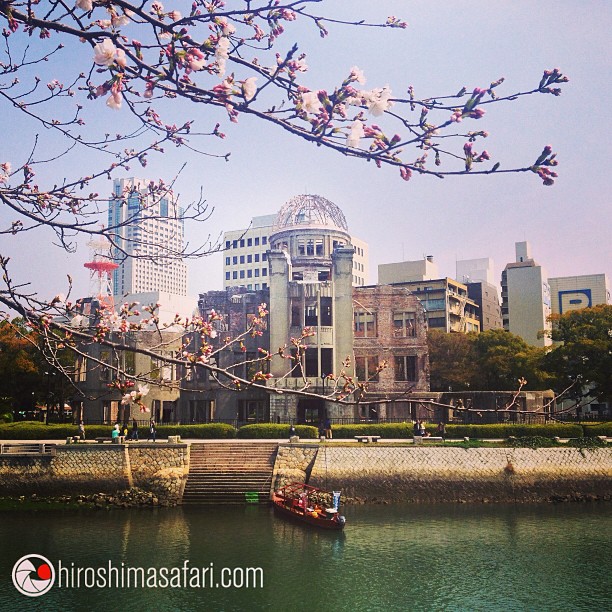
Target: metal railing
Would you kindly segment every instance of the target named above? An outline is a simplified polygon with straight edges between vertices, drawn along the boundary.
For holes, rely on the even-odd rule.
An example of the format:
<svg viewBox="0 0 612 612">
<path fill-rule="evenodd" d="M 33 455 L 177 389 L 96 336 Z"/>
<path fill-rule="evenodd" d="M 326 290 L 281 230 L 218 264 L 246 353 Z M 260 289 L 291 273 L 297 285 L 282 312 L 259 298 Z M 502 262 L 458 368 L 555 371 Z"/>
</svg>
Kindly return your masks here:
<svg viewBox="0 0 612 612">
<path fill-rule="evenodd" d="M 5 455 L 50 455 L 54 454 L 57 445 L 53 443 L 2 443 L 0 446 L 0 454 Z"/>
</svg>

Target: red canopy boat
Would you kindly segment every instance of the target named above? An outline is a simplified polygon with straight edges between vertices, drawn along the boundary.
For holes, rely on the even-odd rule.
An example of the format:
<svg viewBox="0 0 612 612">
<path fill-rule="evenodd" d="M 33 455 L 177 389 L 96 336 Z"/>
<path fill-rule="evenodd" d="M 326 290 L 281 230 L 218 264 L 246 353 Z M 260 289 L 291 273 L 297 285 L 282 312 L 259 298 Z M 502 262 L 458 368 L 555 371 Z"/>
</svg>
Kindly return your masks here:
<svg viewBox="0 0 612 612">
<path fill-rule="evenodd" d="M 274 509 L 278 513 L 295 519 L 308 524 L 327 529 L 342 530 L 345 524 L 345 517 L 339 514 L 339 492 L 330 493 L 303 483 L 291 483 L 274 492 L 272 498 Z"/>
</svg>

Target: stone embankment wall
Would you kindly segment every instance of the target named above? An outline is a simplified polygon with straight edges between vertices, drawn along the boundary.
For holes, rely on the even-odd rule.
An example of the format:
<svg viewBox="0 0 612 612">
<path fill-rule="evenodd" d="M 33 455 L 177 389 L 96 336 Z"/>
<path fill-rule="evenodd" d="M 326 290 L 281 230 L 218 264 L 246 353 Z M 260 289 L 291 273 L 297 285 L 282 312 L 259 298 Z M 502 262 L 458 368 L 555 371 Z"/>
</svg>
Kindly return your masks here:
<svg viewBox="0 0 612 612">
<path fill-rule="evenodd" d="M 272 480 L 272 488 L 277 489 L 291 482 L 308 482 L 317 455 L 318 445 L 306 444 L 288 444 L 279 446 L 274 468 L 274 476 Z"/>
<path fill-rule="evenodd" d="M 610 499 L 612 495 L 612 449 L 543 448 L 539 449 L 513 448 L 423 448 L 368 446 L 362 447 L 321 447 L 310 474 L 309 484 L 326 489 L 340 489 L 346 497 L 362 501 L 458 502 L 462 501 L 525 502 L 591 496 Z"/>
<path fill-rule="evenodd" d="M 68 495 L 98 493 L 113 493 L 135 487 L 154 493 L 164 505 L 180 503 L 189 468 L 189 448 L 187 444 L 164 445 L 158 444 L 108 445 L 84 445 L 57 446 L 53 455 L 0 455 L 0 495 L 22 495 L 35 493 L 39 495 Z"/>
</svg>

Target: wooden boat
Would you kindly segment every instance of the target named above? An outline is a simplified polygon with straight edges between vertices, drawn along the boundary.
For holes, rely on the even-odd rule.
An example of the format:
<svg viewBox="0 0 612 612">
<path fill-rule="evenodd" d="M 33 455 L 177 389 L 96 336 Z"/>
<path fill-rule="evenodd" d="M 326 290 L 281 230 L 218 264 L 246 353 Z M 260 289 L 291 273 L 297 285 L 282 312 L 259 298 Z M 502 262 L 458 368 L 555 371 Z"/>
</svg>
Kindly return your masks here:
<svg viewBox="0 0 612 612">
<path fill-rule="evenodd" d="M 275 512 L 307 524 L 326 529 L 337 530 L 343 530 L 345 523 L 345 517 L 339 514 L 339 492 L 330 493 L 303 483 L 291 483 L 274 492 L 272 498 Z M 334 498 L 338 499 L 334 505 Z"/>
</svg>

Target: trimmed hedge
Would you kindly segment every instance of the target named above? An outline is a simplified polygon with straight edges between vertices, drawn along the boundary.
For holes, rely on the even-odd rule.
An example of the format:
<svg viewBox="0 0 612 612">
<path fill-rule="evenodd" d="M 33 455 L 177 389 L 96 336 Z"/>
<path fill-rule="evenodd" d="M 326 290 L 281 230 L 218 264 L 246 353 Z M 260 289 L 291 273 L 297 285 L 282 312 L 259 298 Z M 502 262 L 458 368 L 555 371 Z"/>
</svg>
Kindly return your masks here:
<svg viewBox="0 0 612 612">
<path fill-rule="evenodd" d="M 243 426 L 238 431 L 237 437 L 247 439 L 277 439 L 288 438 L 290 426 L 286 424 L 264 423 Z M 295 425 L 296 435 L 305 439 L 314 439 L 318 438 L 318 430 L 315 426 L 301 425 Z"/>
<path fill-rule="evenodd" d="M 495 424 L 471 425 L 446 425 L 447 438 L 498 439 L 506 439 L 510 437 L 552 437 L 571 438 L 594 437 L 602 435 L 612 436 L 612 422 L 580 425 L 576 424 L 556 423 L 537 425 Z M 289 425 L 269 423 L 246 425 L 237 431 L 232 425 L 221 423 L 211 423 L 194 425 L 184 424 L 157 425 L 157 438 L 165 438 L 170 435 L 179 435 L 185 439 L 214 439 L 251 438 L 283 439 L 289 437 Z M 21 421 L 10 423 L 0 423 L 0 440 L 11 440 L 22 439 L 26 440 L 55 439 L 59 440 L 78 435 L 78 426 L 71 424 L 45 424 L 38 421 Z M 332 429 L 334 439 L 352 439 L 357 435 L 378 435 L 387 439 L 411 438 L 413 434 L 413 423 L 370 423 L 366 424 L 334 425 Z M 86 436 L 89 441 L 97 437 L 111 437 L 112 425 L 86 425 Z M 316 426 L 296 425 L 296 434 L 302 439 L 317 439 L 319 435 Z M 142 441 L 148 438 L 148 426 L 139 426 L 139 436 Z M 436 436 L 436 424 L 427 424 L 425 429 Z"/>
<path fill-rule="evenodd" d="M 551 423 L 549 424 L 492 424 L 470 425 L 447 425 L 446 428 L 448 438 L 461 438 L 466 437 L 478 439 L 488 438 L 497 439 L 506 439 L 512 436 L 517 437 L 547 437 L 552 438 L 556 436 L 564 438 L 575 437 L 581 437 L 583 433 L 582 425 L 572 424 Z"/>
<path fill-rule="evenodd" d="M 334 438 L 345 439 L 352 439 L 356 436 L 361 435 L 378 435 L 384 438 L 403 438 L 412 437 L 412 424 L 406 423 L 371 423 L 367 424 L 332 425 L 332 433 Z"/>
<path fill-rule="evenodd" d="M 46 425 L 38 421 L 19 421 L 21 422 L 5 423 L 0 424 L 0 439 L 6 440 L 25 439 L 31 440 L 50 439 L 64 439 L 69 436 L 74 436 L 78 435 L 78 427 L 71 424 L 54 424 Z M 106 433 L 101 435 L 110 435 L 110 427 L 104 427 Z M 92 436 L 87 429 L 87 435 L 92 438 Z"/>
<path fill-rule="evenodd" d="M 209 423 L 205 424 L 182 425 L 178 424 L 174 425 L 157 425 L 157 437 L 165 438 L 170 435 L 179 435 L 185 439 L 231 439 L 236 437 L 236 429 L 231 425 L 223 423 Z M 148 437 L 148 426 L 138 428 L 140 439 Z"/>
<path fill-rule="evenodd" d="M 22 422 L 0 424 L 0 438 L 5 440 L 26 439 L 36 440 L 45 439 L 55 439 L 59 440 L 78 435 L 78 426 L 70 424 L 46 424 L 39 422 L 22 421 Z M 212 423 L 197 425 L 157 425 L 157 438 L 165 438 L 170 435 L 179 435 L 183 438 L 210 439 L 230 439 L 236 437 L 236 431 L 234 427 L 228 424 L 220 423 Z M 111 437 L 113 426 L 109 425 L 85 425 L 86 439 L 92 440 L 98 437 Z M 146 440 L 149 435 L 149 426 L 139 426 L 139 440 Z"/>
<path fill-rule="evenodd" d="M 588 424 L 583 425 L 584 435 L 586 437 L 605 436 L 612 437 L 612 422 L 606 422 L 604 423 L 592 424 Z"/>
</svg>

